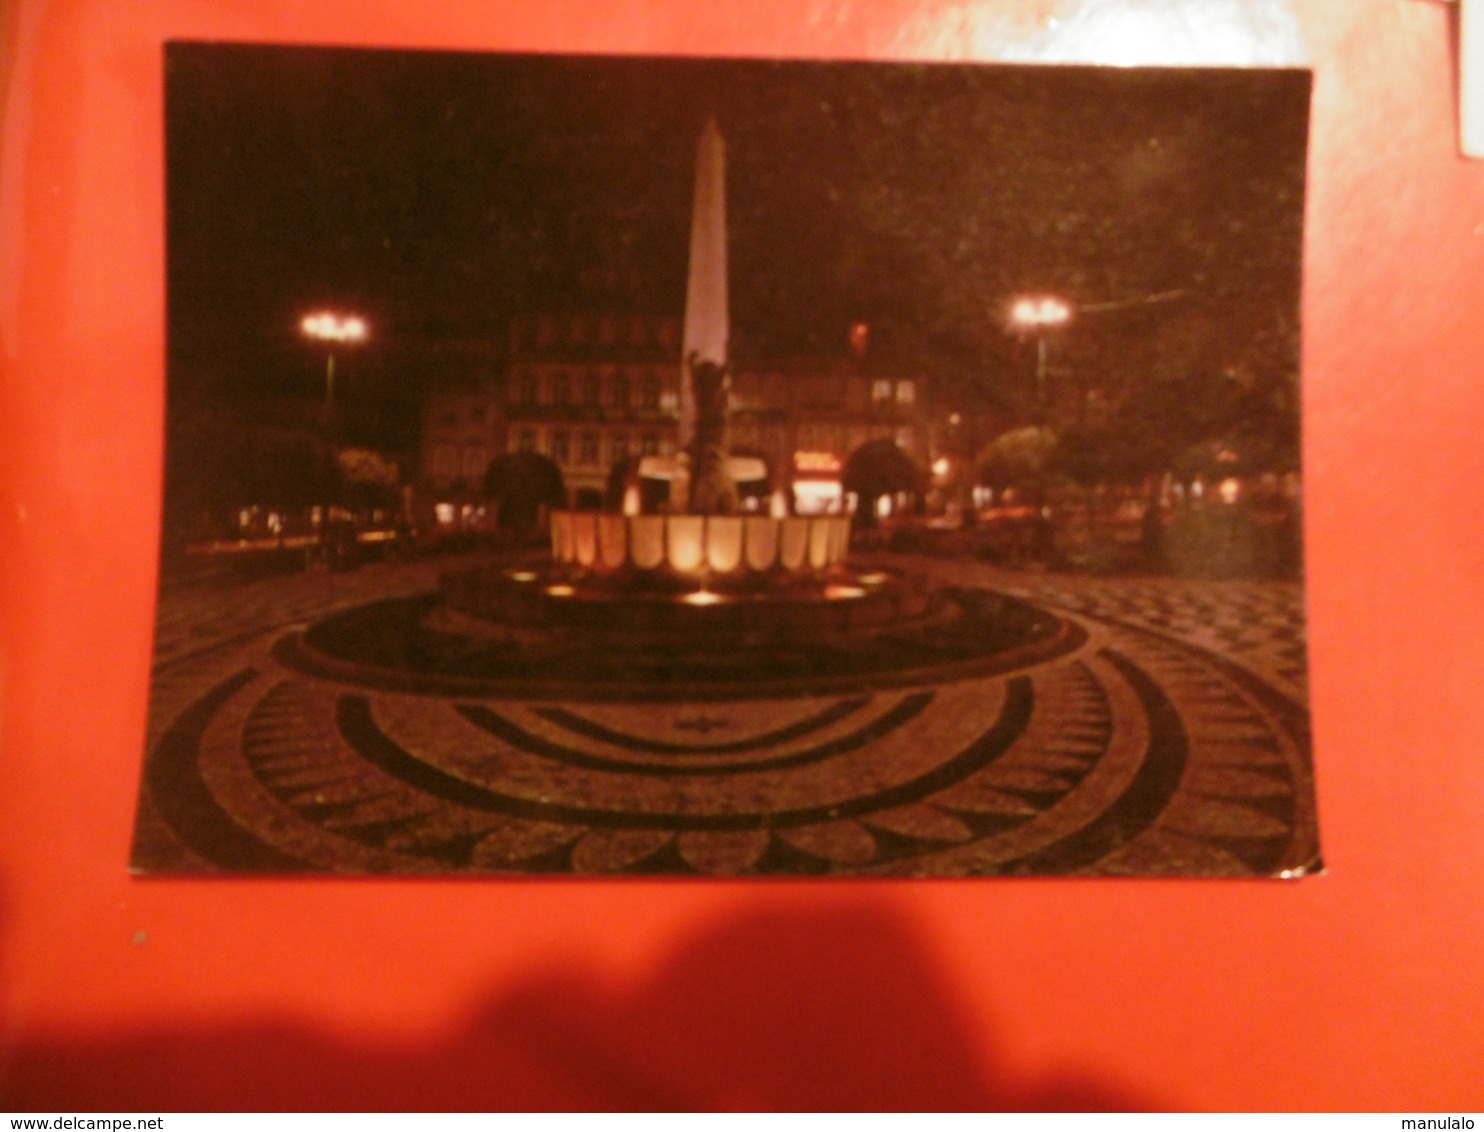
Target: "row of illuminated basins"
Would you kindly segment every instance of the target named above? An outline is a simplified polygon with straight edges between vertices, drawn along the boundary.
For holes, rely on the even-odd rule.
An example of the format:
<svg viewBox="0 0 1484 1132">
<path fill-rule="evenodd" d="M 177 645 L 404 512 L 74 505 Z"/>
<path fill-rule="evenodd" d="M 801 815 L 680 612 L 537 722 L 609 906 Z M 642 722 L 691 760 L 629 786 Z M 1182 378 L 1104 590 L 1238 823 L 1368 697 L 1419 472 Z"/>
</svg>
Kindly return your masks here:
<svg viewBox="0 0 1484 1132">
<path fill-rule="evenodd" d="M 682 574 L 716 573 L 819 570 L 845 560 L 849 548 L 850 516 L 767 516 L 623 515 L 609 512 L 554 512 L 551 518 L 552 549 L 557 561 L 599 570 L 616 570 L 629 565 L 645 571 L 667 568 Z"/>
</svg>

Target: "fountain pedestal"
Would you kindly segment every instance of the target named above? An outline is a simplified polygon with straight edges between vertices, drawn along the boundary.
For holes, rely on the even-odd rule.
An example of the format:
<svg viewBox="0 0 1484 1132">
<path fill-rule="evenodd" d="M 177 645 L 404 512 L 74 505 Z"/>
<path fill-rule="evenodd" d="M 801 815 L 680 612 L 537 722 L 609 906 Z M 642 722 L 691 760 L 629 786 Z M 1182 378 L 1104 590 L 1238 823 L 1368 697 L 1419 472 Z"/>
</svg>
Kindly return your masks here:
<svg viewBox="0 0 1484 1132">
<path fill-rule="evenodd" d="M 846 565 L 850 519 L 845 516 L 783 517 L 756 516 L 626 515 L 594 512 L 559 512 L 552 516 L 553 560 L 525 567 L 480 568 L 446 574 L 440 583 L 444 606 L 470 621 L 461 627 L 473 631 L 555 632 L 649 643 L 707 640 L 710 645 L 799 641 L 822 635 L 837 638 L 931 619 L 944 603 L 917 579 L 882 570 L 853 570 Z"/>
</svg>

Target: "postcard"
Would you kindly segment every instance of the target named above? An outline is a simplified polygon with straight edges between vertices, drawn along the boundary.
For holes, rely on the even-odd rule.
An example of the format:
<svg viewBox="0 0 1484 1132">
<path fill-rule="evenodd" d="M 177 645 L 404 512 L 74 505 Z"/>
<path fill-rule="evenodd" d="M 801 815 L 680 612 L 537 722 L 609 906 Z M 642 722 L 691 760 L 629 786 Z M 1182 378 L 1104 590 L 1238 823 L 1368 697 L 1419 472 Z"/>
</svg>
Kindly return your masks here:
<svg viewBox="0 0 1484 1132">
<path fill-rule="evenodd" d="M 1303 589 L 1299 307 L 1310 74 L 1302 69 L 1140 68 L 487 54 L 181 42 L 166 45 L 167 407 L 160 594 L 133 866 L 144 873 L 784 876 L 1299 876 L 1320 868 L 1308 718 Z"/>
</svg>

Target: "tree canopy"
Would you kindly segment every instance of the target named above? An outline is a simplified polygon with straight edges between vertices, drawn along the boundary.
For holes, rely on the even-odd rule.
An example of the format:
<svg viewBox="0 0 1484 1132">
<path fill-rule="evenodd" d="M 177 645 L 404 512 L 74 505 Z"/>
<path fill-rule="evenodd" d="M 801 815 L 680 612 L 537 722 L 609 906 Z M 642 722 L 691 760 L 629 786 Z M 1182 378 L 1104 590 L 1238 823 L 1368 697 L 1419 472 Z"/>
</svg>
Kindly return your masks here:
<svg viewBox="0 0 1484 1132">
<path fill-rule="evenodd" d="M 868 442 L 852 453 L 846 463 L 842 477 L 845 490 L 856 493 L 864 503 L 872 503 L 881 496 L 905 492 L 922 492 L 926 483 L 926 475 L 903 449 L 888 438 Z"/>
<path fill-rule="evenodd" d="M 978 457 L 978 473 L 980 481 L 991 486 L 999 487 L 1041 479 L 1050 469 L 1058 444 L 1058 435 L 1051 429 L 1035 424 L 1005 431 L 985 446 Z"/>
<path fill-rule="evenodd" d="M 512 529 L 530 529 L 537 524 L 541 506 L 560 507 L 566 503 L 565 484 L 559 468 L 550 458 L 537 452 L 503 454 L 491 461 L 485 473 L 483 486 L 486 495 L 498 503 L 500 525 Z"/>
</svg>

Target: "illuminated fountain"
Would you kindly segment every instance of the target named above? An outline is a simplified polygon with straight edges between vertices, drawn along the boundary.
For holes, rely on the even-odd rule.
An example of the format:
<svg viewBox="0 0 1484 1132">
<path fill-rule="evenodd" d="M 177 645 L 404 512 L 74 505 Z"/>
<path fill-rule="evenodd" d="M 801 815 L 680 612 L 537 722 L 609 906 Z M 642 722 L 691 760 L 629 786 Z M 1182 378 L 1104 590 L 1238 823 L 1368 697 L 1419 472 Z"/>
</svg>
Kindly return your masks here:
<svg viewBox="0 0 1484 1132">
<path fill-rule="evenodd" d="M 728 367 L 729 309 L 726 236 L 724 143 L 713 119 L 703 129 L 698 148 L 686 295 L 679 406 L 679 454 L 673 457 L 647 456 L 639 463 L 638 478 L 668 482 L 668 514 L 640 515 L 637 484 L 627 491 L 623 514 L 558 513 L 552 521 L 552 548 L 556 561 L 600 574 L 618 571 L 665 571 L 676 578 L 700 582 L 742 580 L 751 575 L 803 575 L 843 563 L 849 543 L 849 516 L 788 517 L 781 496 L 775 496 L 770 514 L 739 516 L 739 484 L 766 480 L 769 471 L 762 460 L 731 455 L 728 432 L 729 372 Z"/>
<path fill-rule="evenodd" d="M 743 510 L 741 497 L 764 497 L 768 470 L 763 460 L 730 454 L 728 443 L 727 297 L 723 145 L 715 123 L 707 123 L 699 144 L 682 353 L 678 455 L 642 459 L 617 511 L 559 511 L 551 517 L 551 554 L 538 561 L 505 560 L 443 573 L 437 592 L 375 602 L 328 617 L 280 646 L 278 659 L 299 670 L 370 687 L 463 696 L 570 697 L 640 701 L 827 693 L 1003 671 L 1064 652 L 1079 642 L 1075 626 L 1005 595 L 931 584 L 923 575 L 848 562 L 849 515 L 791 516 L 778 490 L 765 513 Z M 640 500 L 663 497 L 664 505 L 646 513 Z"/>
<path fill-rule="evenodd" d="M 550 516 L 551 556 L 539 562 L 496 564 L 444 573 L 437 594 L 331 619 L 306 633 L 299 665 L 390 686 L 481 694 L 609 696 L 639 700 L 774 693 L 788 695 L 917 681 L 966 672 L 1002 671 L 1073 648 L 1079 631 L 1068 623 L 1006 595 L 933 584 L 923 575 L 849 561 L 849 515 L 789 515 L 783 492 L 774 490 L 767 512 L 743 511 L 741 498 L 766 496 L 768 469 L 763 460 L 732 454 L 729 447 L 728 303 L 723 140 L 714 122 L 708 122 L 699 141 L 686 295 L 676 456 L 645 456 L 616 511 L 560 511 Z M 646 513 L 641 501 L 664 496 L 664 505 Z"/>
<path fill-rule="evenodd" d="M 852 625 L 879 624 L 930 612 L 927 590 L 880 571 L 862 574 L 848 567 L 850 515 L 790 516 L 781 493 L 774 493 L 768 513 L 741 514 L 739 485 L 765 482 L 769 472 L 762 459 L 732 455 L 729 448 L 728 300 L 724 142 L 714 120 L 707 122 L 698 145 L 683 336 L 677 456 L 646 456 L 639 464 L 636 478 L 667 483 L 667 502 L 662 513 L 641 514 L 639 483 L 630 483 L 618 512 L 559 511 L 550 516 L 552 562 L 529 568 L 471 570 L 444 576 L 443 599 L 457 613 L 505 626 L 534 627 L 567 625 L 592 631 L 652 629 L 668 633 L 728 627 L 752 639 Z"/>
</svg>

